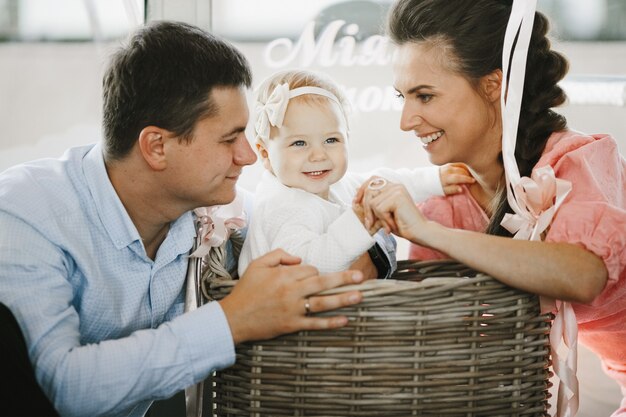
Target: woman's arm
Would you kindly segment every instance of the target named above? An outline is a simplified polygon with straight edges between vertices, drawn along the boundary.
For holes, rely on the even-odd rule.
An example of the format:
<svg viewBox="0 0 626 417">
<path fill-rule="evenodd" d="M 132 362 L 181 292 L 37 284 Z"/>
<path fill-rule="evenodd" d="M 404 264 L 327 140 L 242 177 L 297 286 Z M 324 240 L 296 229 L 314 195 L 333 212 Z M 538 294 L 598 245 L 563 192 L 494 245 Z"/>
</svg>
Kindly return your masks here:
<svg viewBox="0 0 626 417">
<path fill-rule="evenodd" d="M 438 250 L 471 267 L 484 272 L 511 286 L 530 292 L 562 300 L 589 303 L 601 292 L 607 281 L 607 270 L 600 257 L 578 245 L 567 243 L 551 243 L 536 241 L 525 241 L 444 227 L 438 223 L 426 220 L 412 201 L 406 189 L 401 184 L 389 184 L 377 193 L 364 189 L 357 194 L 365 208 L 367 221 L 371 221 L 376 217 L 382 221 L 386 229 L 417 244 Z"/>
<path fill-rule="evenodd" d="M 435 222 L 427 221 L 421 229 L 413 232 L 415 242 L 446 253 L 453 258 L 471 267 L 484 272 L 511 286 L 530 292 L 566 301 L 589 303 L 603 290 L 607 280 L 607 270 L 600 257 L 578 245 L 565 243 L 520 240 L 445 227 Z"/>
</svg>

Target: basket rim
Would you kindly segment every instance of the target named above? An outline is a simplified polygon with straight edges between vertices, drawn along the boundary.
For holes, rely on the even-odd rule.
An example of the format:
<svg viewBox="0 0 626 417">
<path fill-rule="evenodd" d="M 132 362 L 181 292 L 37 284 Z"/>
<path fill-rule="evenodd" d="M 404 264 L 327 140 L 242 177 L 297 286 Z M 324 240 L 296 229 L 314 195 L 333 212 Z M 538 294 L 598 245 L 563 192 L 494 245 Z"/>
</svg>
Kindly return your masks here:
<svg viewBox="0 0 626 417">
<path fill-rule="evenodd" d="M 487 282 L 492 282 L 502 286 L 508 286 L 487 274 L 480 273 L 475 276 L 445 276 L 426 278 L 419 281 L 402 280 L 393 278 L 383 279 L 370 279 L 358 284 L 347 285 L 326 290 L 315 294 L 319 296 L 340 294 L 351 291 L 360 291 L 363 295 L 364 299 L 419 289 L 440 291 L 451 290 L 462 286 L 471 285 L 476 285 Z M 234 287 L 239 280 L 227 279 L 216 279 L 211 283 L 212 289 L 230 287 Z M 524 292 L 524 291 L 511 287 L 513 290 Z"/>
</svg>

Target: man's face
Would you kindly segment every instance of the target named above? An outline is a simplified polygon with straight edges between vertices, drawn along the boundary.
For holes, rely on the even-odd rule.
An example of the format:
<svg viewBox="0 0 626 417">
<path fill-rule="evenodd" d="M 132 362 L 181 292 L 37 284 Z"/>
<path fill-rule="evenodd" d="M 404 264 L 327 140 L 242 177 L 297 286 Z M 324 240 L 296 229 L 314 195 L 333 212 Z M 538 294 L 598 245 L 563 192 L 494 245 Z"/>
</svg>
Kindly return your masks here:
<svg viewBox="0 0 626 417">
<path fill-rule="evenodd" d="M 187 143 L 176 138 L 167 142 L 167 155 L 168 165 L 167 186 L 174 199 L 187 210 L 204 206 L 227 204 L 235 198 L 236 184 L 243 167 L 256 162 L 256 157 L 244 133 L 249 115 L 244 89 L 236 87 L 219 87 L 212 90 L 211 97 L 218 110 L 215 115 L 198 121 L 195 126 L 191 142 Z"/>
</svg>

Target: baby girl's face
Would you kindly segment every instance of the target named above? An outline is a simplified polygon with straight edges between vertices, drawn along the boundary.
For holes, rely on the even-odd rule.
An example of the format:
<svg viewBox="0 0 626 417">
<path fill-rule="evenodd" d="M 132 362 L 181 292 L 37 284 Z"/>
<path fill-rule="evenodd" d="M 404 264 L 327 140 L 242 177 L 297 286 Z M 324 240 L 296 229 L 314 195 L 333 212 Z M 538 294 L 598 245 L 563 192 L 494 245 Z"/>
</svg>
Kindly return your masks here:
<svg viewBox="0 0 626 417">
<path fill-rule="evenodd" d="M 301 189 L 328 200 L 329 187 L 343 177 L 347 169 L 347 122 L 339 105 L 327 99 L 317 102 L 307 102 L 303 100 L 292 99 L 287 107 L 282 128 L 272 128 L 271 138 L 265 145 L 259 144 L 259 150 L 266 165 L 284 185 Z"/>
</svg>

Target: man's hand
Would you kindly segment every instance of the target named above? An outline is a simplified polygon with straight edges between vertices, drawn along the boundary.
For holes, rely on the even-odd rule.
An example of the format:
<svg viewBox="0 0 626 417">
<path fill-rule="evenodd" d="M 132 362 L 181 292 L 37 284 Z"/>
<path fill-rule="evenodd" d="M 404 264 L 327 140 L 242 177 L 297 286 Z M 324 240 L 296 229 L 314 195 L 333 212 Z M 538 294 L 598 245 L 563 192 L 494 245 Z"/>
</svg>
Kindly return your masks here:
<svg viewBox="0 0 626 417">
<path fill-rule="evenodd" d="M 269 339 L 277 336 L 302 330 L 332 329 L 345 326 L 348 322 L 346 316 L 322 317 L 308 316 L 308 312 L 313 313 L 337 309 L 362 302 L 362 294 L 358 291 L 349 291 L 340 294 L 323 296 L 315 295 L 325 290 L 351 284 L 357 284 L 363 282 L 363 273 L 351 270 L 321 276 L 315 267 L 300 264 L 300 258 L 292 256 L 279 249 L 271 252 L 253 261 L 230 294 L 219 302 L 228 320 L 235 344 L 247 341 Z M 309 311 L 305 310 L 308 302 Z"/>
</svg>

